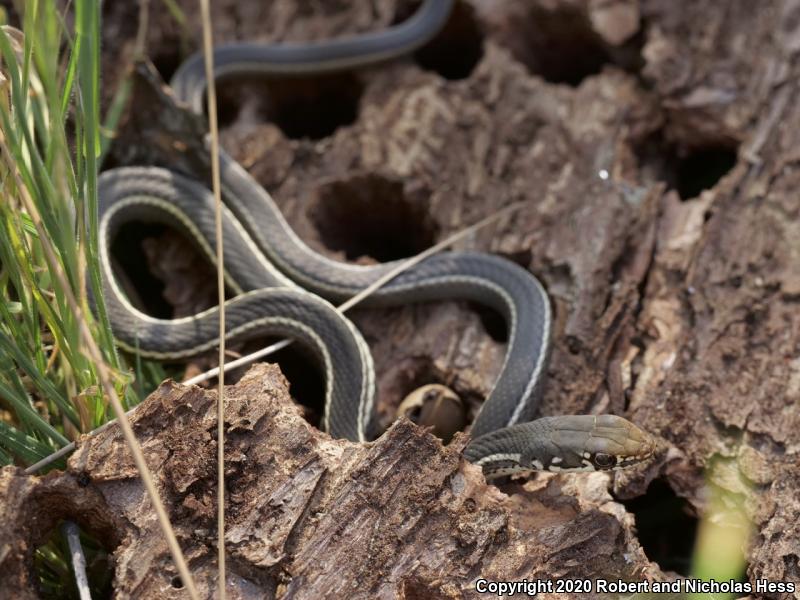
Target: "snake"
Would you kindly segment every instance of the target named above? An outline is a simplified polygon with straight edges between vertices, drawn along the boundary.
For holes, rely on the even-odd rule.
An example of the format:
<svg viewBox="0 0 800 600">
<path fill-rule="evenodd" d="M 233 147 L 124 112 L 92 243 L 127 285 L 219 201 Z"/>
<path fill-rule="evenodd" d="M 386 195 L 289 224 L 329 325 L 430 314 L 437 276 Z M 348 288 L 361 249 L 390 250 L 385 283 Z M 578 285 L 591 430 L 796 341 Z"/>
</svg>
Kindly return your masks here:
<svg viewBox="0 0 800 600">
<path fill-rule="evenodd" d="M 639 463 L 654 455 L 654 438 L 626 419 L 612 415 L 565 415 L 532 420 L 540 402 L 551 343 L 552 313 L 548 293 L 533 274 L 510 260 L 484 252 L 451 251 L 433 255 L 391 280 L 363 301 L 364 306 L 386 307 L 450 299 L 473 301 L 500 313 L 508 331 L 507 347 L 500 373 L 473 422 L 464 456 L 491 478 L 534 470 L 567 471 L 619 469 Z M 226 341 L 269 335 L 290 337 L 315 358 L 325 375 L 325 406 L 321 424 L 332 437 L 367 442 L 375 395 L 374 367 L 369 347 L 358 329 L 333 305 L 357 294 L 397 265 L 397 261 L 366 265 L 336 261 L 313 250 L 294 233 L 269 193 L 231 156 L 220 150 L 220 180 L 223 199 L 222 234 L 225 251 L 223 277 L 234 296 L 225 302 Z M 123 224 L 134 222 L 160 223 L 174 228 L 194 242 L 211 263 L 215 265 L 215 207 L 213 195 L 204 183 L 178 172 L 157 166 L 127 166 L 108 169 L 99 176 L 99 260 L 105 306 L 119 347 L 145 358 L 177 362 L 213 350 L 218 344 L 219 307 L 186 317 L 169 319 L 152 317 L 135 307 L 114 277 L 110 247 Z M 429 42 L 446 25 L 454 0 L 425 0 L 409 19 L 380 31 L 314 43 L 235 43 L 214 47 L 214 75 L 216 83 L 244 75 L 314 75 L 350 70 L 405 56 Z M 177 100 L 199 116 L 203 113 L 203 98 L 207 85 L 202 54 L 194 54 L 178 68 L 169 84 Z"/>
</svg>

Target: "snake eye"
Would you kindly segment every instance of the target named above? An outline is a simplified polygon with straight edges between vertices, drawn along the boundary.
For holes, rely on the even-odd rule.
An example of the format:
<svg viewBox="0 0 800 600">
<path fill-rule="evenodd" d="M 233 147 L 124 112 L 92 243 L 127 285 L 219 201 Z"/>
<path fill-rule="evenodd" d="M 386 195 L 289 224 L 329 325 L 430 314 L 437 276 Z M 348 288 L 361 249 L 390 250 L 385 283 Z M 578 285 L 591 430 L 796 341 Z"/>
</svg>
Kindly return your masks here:
<svg viewBox="0 0 800 600">
<path fill-rule="evenodd" d="M 593 458 L 594 464 L 601 469 L 608 469 L 614 467 L 616 463 L 616 457 L 612 455 L 604 453 L 596 453 Z"/>
</svg>

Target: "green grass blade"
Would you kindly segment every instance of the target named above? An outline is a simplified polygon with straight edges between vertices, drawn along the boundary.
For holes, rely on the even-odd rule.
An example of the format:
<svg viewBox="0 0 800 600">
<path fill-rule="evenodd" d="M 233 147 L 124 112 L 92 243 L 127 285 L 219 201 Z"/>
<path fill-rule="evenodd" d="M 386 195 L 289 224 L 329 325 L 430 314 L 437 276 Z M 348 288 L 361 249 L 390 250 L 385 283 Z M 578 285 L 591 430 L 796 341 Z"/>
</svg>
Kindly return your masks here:
<svg viewBox="0 0 800 600">
<path fill-rule="evenodd" d="M 0 400 L 13 410 L 18 419 L 28 427 L 30 431 L 35 431 L 45 438 L 53 441 L 56 447 L 60 447 L 68 444 L 69 440 L 45 420 L 33 407 L 29 398 L 22 396 L 18 390 L 14 390 L 1 381 L 0 383 Z"/>
<path fill-rule="evenodd" d="M 0 446 L 25 464 L 31 464 L 49 455 L 53 451 L 52 447 L 34 438 L 19 431 L 2 421 L 0 421 Z"/>
</svg>

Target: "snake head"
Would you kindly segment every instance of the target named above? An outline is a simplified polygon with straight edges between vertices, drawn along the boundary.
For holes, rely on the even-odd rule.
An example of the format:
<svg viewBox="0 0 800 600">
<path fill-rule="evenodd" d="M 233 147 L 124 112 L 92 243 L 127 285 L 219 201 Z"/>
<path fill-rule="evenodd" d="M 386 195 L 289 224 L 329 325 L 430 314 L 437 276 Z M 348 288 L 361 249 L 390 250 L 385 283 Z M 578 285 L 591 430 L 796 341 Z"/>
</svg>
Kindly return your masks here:
<svg viewBox="0 0 800 600">
<path fill-rule="evenodd" d="M 576 415 L 547 418 L 545 430 L 549 430 L 549 436 L 542 438 L 541 442 L 533 443 L 520 459 L 523 464 L 528 460 L 532 466 L 556 472 L 569 471 L 603 471 L 621 469 L 640 463 L 652 457 L 656 450 L 656 441 L 652 436 L 624 418 L 613 415 Z"/>
<path fill-rule="evenodd" d="M 534 470 L 545 470 L 554 472 L 603 471 L 626 468 L 647 460 L 655 454 L 657 446 L 656 441 L 652 436 L 624 418 L 612 415 L 570 415 L 543 418 L 527 423 L 514 425 L 490 432 L 473 440 L 465 450 L 465 458 L 481 467 L 487 479 Z"/>
</svg>

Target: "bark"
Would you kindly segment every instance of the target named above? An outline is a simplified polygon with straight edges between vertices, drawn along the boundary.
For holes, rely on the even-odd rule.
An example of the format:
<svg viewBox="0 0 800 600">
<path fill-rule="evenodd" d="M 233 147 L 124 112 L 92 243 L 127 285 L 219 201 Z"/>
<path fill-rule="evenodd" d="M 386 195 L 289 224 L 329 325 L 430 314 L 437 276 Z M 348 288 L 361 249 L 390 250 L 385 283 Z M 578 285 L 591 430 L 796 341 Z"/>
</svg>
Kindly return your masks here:
<svg viewBox="0 0 800 600">
<path fill-rule="evenodd" d="M 748 578 L 800 582 L 800 476 L 797 469 L 800 446 L 800 232 L 797 196 L 799 2 L 790 0 L 756 3 L 721 1 L 476 0 L 460 3 L 440 45 L 410 58 L 352 75 L 302 82 L 283 80 L 229 84 L 222 91 L 223 145 L 270 191 L 295 231 L 315 249 L 334 258 L 365 262 L 410 254 L 517 199 L 529 203 L 517 216 L 475 236 L 468 247 L 504 255 L 532 271 L 546 285 L 555 309 L 554 344 L 541 415 L 615 411 L 663 438 L 666 449 L 648 468 L 616 476 L 542 476 L 496 489 L 457 459 L 464 437 L 445 448 L 404 421 L 368 447 L 332 441 L 303 422 L 289 405 L 284 382 L 272 368 L 258 367 L 232 389 L 229 416 L 229 539 L 233 574 L 229 585 L 235 594 L 302 597 L 333 589 L 367 597 L 468 597 L 475 578 L 619 577 L 635 581 L 673 577 L 646 558 L 635 537 L 632 516 L 611 499 L 638 497 L 658 477 L 699 512 L 707 506 L 710 489 L 725 491 L 746 504 L 754 529 L 747 546 Z M 379 425 L 388 428 L 400 399 L 423 383 L 446 383 L 467 401 L 473 416 L 503 362 L 503 335 L 491 316 L 461 302 L 355 311 L 352 316 L 372 348 L 377 368 Z M 208 591 L 213 585 L 213 393 L 166 386 L 147 402 L 139 426 L 195 572 Z M 118 596 L 176 597 L 172 568 L 125 453 L 112 431 L 103 441 L 88 441 L 70 463 L 71 475 L 85 471 L 126 534 L 116 551 Z M 412 3 L 380 0 L 370 3 L 232 2 L 215 3 L 215 40 L 309 40 L 380 28 L 408 14 Z M 135 79 L 134 101 L 113 151 L 114 164 L 160 164 L 208 179 L 202 121 L 176 109 L 151 70 L 141 67 Z M 183 31 L 153 2 L 147 51 L 165 77 L 198 42 L 200 29 L 193 3 L 182 1 L 189 23 Z M 137 10 L 132 3 L 106 3 L 106 80 L 113 81 L 130 56 Z M 177 280 L 166 274 L 192 304 L 199 301 L 191 277 Z M 43 489 L 41 481 L 7 474 L 16 489 Z M 702 192 L 704 177 L 728 171 Z M 177 311 L 197 308 L 175 301 Z"/>
<path fill-rule="evenodd" d="M 448 447 L 407 420 L 398 421 L 381 439 L 366 445 L 332 439 L 306 422 L 289 396 L 287 383 L 275 365 L 258 365 L 226 392 L 226 507 L 229 595 L 234 598 L 316 598 L 320 597 L 455 598 L 471 593 L 474 578 L 517 579 L 553 576 L 638 578 L 648 564 L 632 533 L 632 517 L 609 496 L 606 475 L 556 477 L 547 474 L 507 495 L 486 484 L 480 470 L 459 457 L 467 437 L 460 435 Z M 35 597 L 29 574 L 30 549 L 63 517 L 78 520 L 113 548 L 116 567 L 115 598 L 177 598 L 185 595 L 133 462 L 117 427 L 84 442 L 69 461 L 68 472 L 39 478 L 25 476 L 11 468 L 4 469 L 0 492 L 6 498 L 3 539 L 16 541 L 14 549 L 0 558 L 10 597 Z M 211 597 L 215 588 L 216 392 L 166 382 L 136 411 L 133 425 L 203 597 Z M 40 496 L 59 509 L 31 519 L 44 509 Z"/>
</svg>

